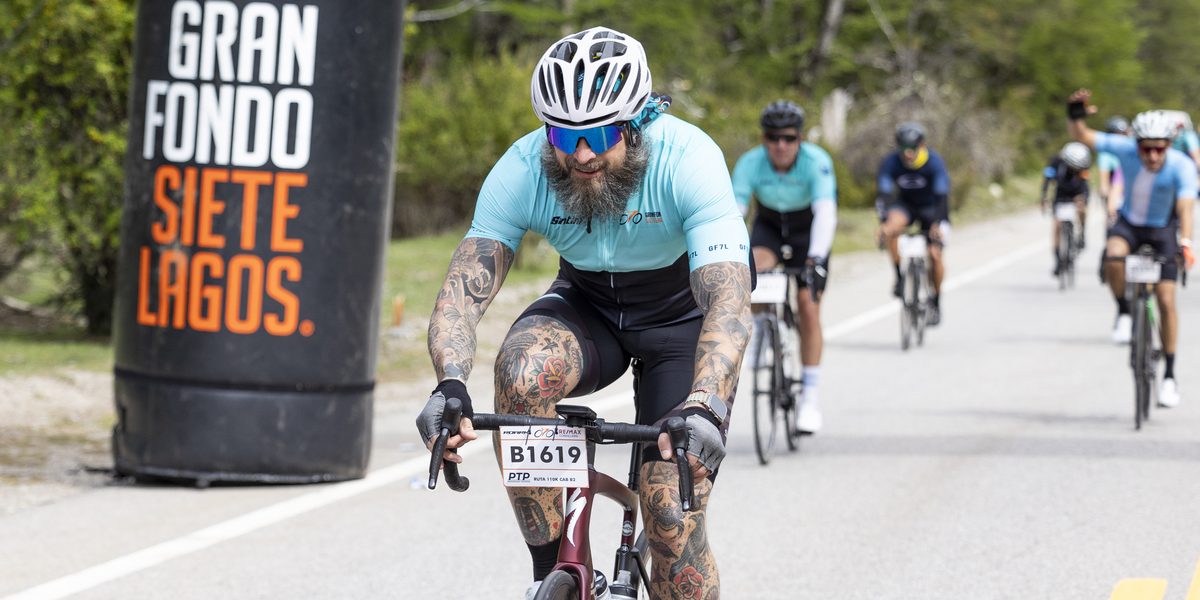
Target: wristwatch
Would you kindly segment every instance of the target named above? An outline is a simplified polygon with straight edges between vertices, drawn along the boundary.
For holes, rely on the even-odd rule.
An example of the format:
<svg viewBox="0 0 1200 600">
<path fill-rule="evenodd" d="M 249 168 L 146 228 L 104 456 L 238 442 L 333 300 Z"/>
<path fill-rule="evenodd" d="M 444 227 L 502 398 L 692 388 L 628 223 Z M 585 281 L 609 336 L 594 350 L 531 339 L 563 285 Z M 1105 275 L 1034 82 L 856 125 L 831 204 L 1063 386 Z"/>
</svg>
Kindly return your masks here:
<svg viewBox="0 0 1200 600">
<path fill-rule="evenodd" d="M 711 414 L 716 418 L 718 425 L 722 425 L 725 421 L 729 412 L 728 407 L 724 401 L 718 396 L 705 390 L 696 390 L 687 396 L 685 403 L 698 404 L 704 407 Z"/>
</svg>

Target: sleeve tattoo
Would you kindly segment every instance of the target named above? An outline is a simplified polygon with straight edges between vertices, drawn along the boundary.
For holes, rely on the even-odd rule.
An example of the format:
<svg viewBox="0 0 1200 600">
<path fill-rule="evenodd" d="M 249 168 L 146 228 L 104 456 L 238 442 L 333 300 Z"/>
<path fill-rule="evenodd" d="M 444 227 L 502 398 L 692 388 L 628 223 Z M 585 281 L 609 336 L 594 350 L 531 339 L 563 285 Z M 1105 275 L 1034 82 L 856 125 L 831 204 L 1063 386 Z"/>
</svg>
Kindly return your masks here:
<svg viewBox="0 0 1200 600">
<path fill-rule="evenodd" d="M 439 381 L 447 378 L 466 379 L 471 371 L 476 348 L 476 326 L 499 289 L 514 259 L 514 252 L 501 242 L 482 238 L 470 237 L 464 239 L 455 250 L 441 290 L 436 300 L 428 331 L 428 349 Z"/>
<path fill-rule="evenodd" d="M 703 266 L 692 272 L 690 278 L 691 288 L 704 317 L 697 347 L 693 389 L 707 389 L 731 401 L 745 349 L 748 343 L 753 324 L 750 309 L 750 275 L 747 265 L 734 262 L 721 262 Z"/>
</svg>

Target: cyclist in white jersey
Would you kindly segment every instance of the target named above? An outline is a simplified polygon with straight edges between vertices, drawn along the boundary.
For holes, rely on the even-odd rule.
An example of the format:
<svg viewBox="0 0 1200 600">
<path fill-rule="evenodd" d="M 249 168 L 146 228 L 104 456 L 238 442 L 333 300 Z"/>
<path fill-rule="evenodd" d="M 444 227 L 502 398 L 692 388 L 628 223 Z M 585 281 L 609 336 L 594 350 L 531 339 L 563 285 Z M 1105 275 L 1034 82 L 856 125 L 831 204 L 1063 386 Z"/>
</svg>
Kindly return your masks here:
<svg viewBox="0 0 1200 600">
<path fill-rule="evenodd" d="M 751 234 L 751 244 L 757 270 L 766 271 L 781 263 L 789 267 L 806 269 L 806 275 L 797 275 L 798 329 L 801 339 L 802 391 L 797 412 L 797 428 L 801 433 L 814 434 L 823 426 L 817 393 L 823 344 L 819 299 L 827 278 L 830 252 L 836 227 L 836 184 L 832 160 L 824 149 L 803 140 L 804 112 L 796 103 L 780 100 L 767 105 L 760 117 L 763 143 L 742 155 L 736 163 L 732 176 L 735 195 L 742 213 L 748 212 L 751 197 L 758 202 Z M 817 301 L 807 288 L 807 281 L 812 281 Z"/>
<path fill-rule="evenodd" d="M 640 363 L 637 422 L 650 425 L 679 414 L 689 426 L 688 456 L 694 478 L 697 510 L 683 514 L 678 503 L 678 476 L 666 434 L 644 456 L 638 483 L 650 545 L 650 597 L 719 596 L 719 578 L 705 529 L 707 502 L 722 458 L 740 363 L 751 332 L 749 246 L 723 155 L 715 143 L 698 128 L 666 114 L 670 99 L 651 94 L 651 76 L 642 45 L 629 35 L 597 26 L 552 43 L 535 67 L 530 90 L 534 112 L 545 125 L 516 141 L 488 174 L 479 195 L 471 228 L 456 250 L 429 324 L 429 349 L 439 383 L 417 420 L 418 431 L 432 444 L 448 397 L 465 402 L 460 432 L 447 441 L 452 449 L 477 438 L 470 421 L 474 413 L 466 387 L 476 347 L 476 325 L 501 285 L 526 230 L 543 234 L 561 256 L 558 280 L 516 320 L 504 341 L 495 364 L 495 412 L 550 417 L 561 398 L 587 395 L 616 381 L 635 359 Z M 563 521 L 562 488 L 512 488 L 507 492 L 534 566 L 531 596 L 555 564 Z M 473 597 L 466 586 L 448 597 Z M 461 463 L 461 456 L 448 450 L 445 459 Z"/>
<path fill-rule="evenodd" d="M 1171 258 L 1179 255 L 1186 270 L 1196 263 L 1192 247 L 1192 208 L 1197 195 L 1197 172 L 1190 158 L 1169 146 L 1178 131 L 1175 121 L 1164 111 L 1149 111 L 1137 115 L 1132 123 L 1133 138 L 1098 132 L 1089 128 L 1084 120 L 1089 113 L 1090 90 L 1082 89 L 1072 93 L 1068 103 L 1068 131 L 1072 138 L 1099 151 L 1114 153 L 1119 160 L 1127 181 L 1123 202 L 1116 219 L 1109 229 L 1106 250 L 1108 257 L 1124 257 L 1143 244 L 1150 244 L 1158 254 Z M 1180 396 L 1174 368 L 1178 334 L 1178 312 L 1176 308 L 1176 281 L 1178 268 L 1175 260 L 1170 260 L 1162 267 L 1162 279 L 1156 288 L 1157 303 L 1162 315 L 1162 339 L 1165 358 L 1165 369 L 1158 402 L 1165 407 L 1177 406 Z M 1109 261 L 1106 275 L 1118 306 L 1118 315 L 1112 338 L 1118 343 L 1129 343 L 1131 336 L 1132 321 L 1128 301 L 1125 297 L 1125 277 L 1121 262 Z"/>
</svg>

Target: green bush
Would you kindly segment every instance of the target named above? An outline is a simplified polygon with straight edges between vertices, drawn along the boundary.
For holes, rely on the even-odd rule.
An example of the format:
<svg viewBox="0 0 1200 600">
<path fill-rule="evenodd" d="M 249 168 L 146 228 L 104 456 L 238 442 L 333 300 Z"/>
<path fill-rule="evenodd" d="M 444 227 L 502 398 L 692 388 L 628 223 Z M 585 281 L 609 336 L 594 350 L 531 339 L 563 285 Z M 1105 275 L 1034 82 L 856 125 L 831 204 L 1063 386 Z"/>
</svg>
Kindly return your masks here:
<svg viewBox="0 0 1200 600">
<path fill-rule="evenodd" d="M 436 79 L 423 84 L 415 82 L 405 87 L 399 131 L 393 234 L 401 237 L 434 232 L 461 226 L 470 219 L 478 190 L 490 169 L 513 142 L 540 125 L 530 106 L 528 90 L 534 60 L 503 54 L 496 57 L 454 60 L 441 69 Z"/>
</svg>

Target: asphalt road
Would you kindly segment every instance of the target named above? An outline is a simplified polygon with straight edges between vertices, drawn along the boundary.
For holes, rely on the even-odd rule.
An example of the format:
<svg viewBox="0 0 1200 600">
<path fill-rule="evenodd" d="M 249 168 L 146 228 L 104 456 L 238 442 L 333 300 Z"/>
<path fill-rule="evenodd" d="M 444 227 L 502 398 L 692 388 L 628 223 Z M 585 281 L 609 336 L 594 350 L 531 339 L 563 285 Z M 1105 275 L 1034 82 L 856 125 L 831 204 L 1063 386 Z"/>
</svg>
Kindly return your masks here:
<svg viewBox="0 0 1200 600">
<path fill-rule="evenodd" d="M 1028 213 L 956 230 L 949 249 L 943 325 L 929 332 L 924 347 L 901 353 L 895 302 L 889 299 L 890 269 L 880 253 L 835 257 L 824 311 L 828 339 L 821 386 L 826 429 L 765 468 L 756 464 L 746 399 L 736 407 L 729 450 L 708 513 L 725 598 L 848 599 L 1027 599 L 1200 600 L 1200 581 L 1191 587 L 1200 552 L 1200 291 L 1181 294 L 1182 338 L 1177 367 L 1184 402 L 1176 409 L 1155 411 L 1143 431 L 1134 432 L 1128 351 L 1108 342 L 1115 306 L 1093 274 L 1101 239 L 1096 217 L 1076 289 L 1060 292 L 1050 274 L 1049 221 Z M 506 502 L 488 443 L 476 443 L 463 471 L 474 480 L 467 494 L 419 487 L 427 459 L 413 432 L 416 390 L 381 389 L 372 474 L 365 480 L 335 485 L 193 489 L 117 484 L 0 518 L 0 598 L 519 598 L 529 581 L 529 560 Z M 610 571 L 618 511 L 601 504 L 592 522 L 597 567 Z M 591 400 L 610 419 L 630 419 L 626 381 Z M 627 451 L 606 447 L 597 465 L 621 479 L 627 468 Z M 489 377 L 477 377 L 476 397 L 486 397 Z"/>
</svg>

